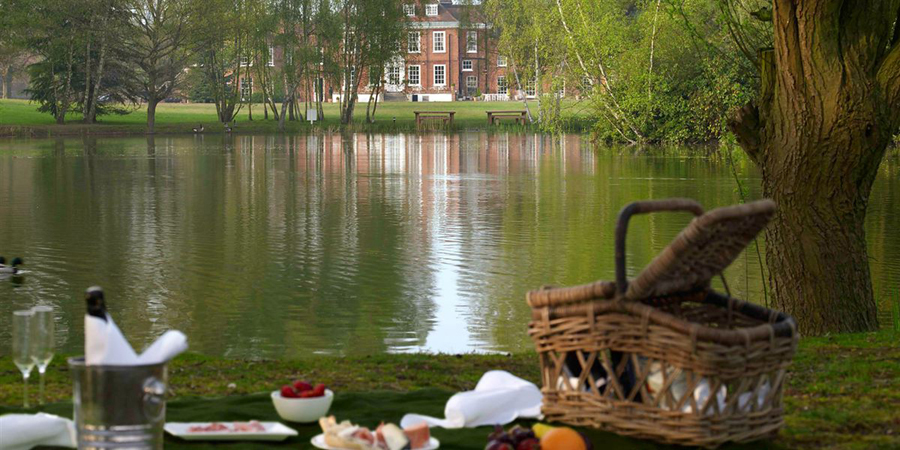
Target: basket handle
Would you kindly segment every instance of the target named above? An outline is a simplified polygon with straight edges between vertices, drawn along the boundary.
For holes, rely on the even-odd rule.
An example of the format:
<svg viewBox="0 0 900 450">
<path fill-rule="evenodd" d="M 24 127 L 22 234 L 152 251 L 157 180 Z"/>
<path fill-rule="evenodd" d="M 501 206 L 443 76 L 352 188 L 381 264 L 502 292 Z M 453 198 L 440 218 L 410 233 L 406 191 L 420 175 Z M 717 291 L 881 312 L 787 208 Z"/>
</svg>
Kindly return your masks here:
<svg viewBox="0 0 900 450">
<path fill-rule="evenodd" d="M 641 201 L 631 203 L 627 205 L 620 211 L 616 228 L 615 243 L 616 287 L 618 295 L 624 295 L 628 285 L 625 262 L 625 254 L 626 234 L 629 221 L 632 215 L 663 211 L 688 211 L 697 216 L 704 214 L 704 210 L 700 204 L 692 199 L 679 198 L 672 199 Z"/>
</svg>

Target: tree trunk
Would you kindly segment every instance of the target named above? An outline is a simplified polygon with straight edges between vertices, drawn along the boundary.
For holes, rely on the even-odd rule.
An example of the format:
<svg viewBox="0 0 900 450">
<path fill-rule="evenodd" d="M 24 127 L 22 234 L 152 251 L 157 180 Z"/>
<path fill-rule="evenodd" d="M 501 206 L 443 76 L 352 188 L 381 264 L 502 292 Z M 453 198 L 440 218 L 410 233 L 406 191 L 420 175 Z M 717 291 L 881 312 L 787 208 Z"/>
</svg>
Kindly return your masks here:
<svg viewBox="0 0 900 450">
<path fill-rule="evenodd" d="M 152 135 L 155 131 L 155 114 L 157 105 L 159 100 L 154 97 L 148 99 L 147 118 L 148 132 Z"/>
<path fill-rule="evenodd" d="M 94 81 L 94 86 L 91 91 L 90 104 L 87 117 L 85 118 L 87 123 L 94 123 L 96 118 L 96 112 L 104 70 L 107 54 L 107 46 L 106 39 L 105 37 L 101 39 L 99 61 L 97 67 L 97 72 Z M 105 19 L 102 24 L 106 24 Z"/>
<path fill-rule="evenodd" d="M 761 88 L 759 100 L 742 108 L 729 125 L 743 148 L 761 169 L 764 195 L 777 201 L 778 210 L 767 231 L 767 264 L 776 307 L 794 316 L 803 335 L 872 330 L 877 328 L 877 316 L 867 256 L 864 223 L 871 188 L 887 146 L 900 121 L 900 42 L 891 41 L 891 29 L 900 1 L 845 7 L 833 0 L 813 0 L 800 6 L 789 0 L 774 1 L 774 49 L 760 52 Z"/>
</svg>

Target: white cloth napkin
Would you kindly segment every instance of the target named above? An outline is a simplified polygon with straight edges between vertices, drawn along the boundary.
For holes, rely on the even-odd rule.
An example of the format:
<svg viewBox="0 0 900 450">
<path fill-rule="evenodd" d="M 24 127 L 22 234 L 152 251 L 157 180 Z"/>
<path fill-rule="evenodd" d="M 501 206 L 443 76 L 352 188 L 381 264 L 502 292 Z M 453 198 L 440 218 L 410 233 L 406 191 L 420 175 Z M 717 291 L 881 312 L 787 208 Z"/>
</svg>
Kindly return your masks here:
<svg viewBox="0 0 900 450">
<path fill-rule="evenodd" d="M 44 446 L 76 447 L 76 441 L 74 425 L 71 420 L 53 415 L 42 413 L 32 415 L 20 414 L 11 414 L 0 416 L 0 450 L 27 450 L 39 445 Z"/>
<path fill-rule="evenodd" d="M 504 371 L 489 371 L 484 374 L 476 386 L 475 390 L 457 393 L 448 400 L 445 409 L 445 419 L 407 413 L 401 420 L 401 427 L 405 428 L 423 422 L 431 426 L 436 426 L 449 429 L 499 424 L 505 425 L 519 418 L 537 418 L 541 416 L 542 394 L 536 385 Z"/>
<path fill-rule="evenodd" d="M 137 355 L 122 333 L 108 314 L 106 321 L 90 315 L 85 315 L 85 365 L 132 365 L 155 364 L 170 360 L 187 349 L 187 337 L 179 331 L 167 331 L 144 351 L 141 355 Z"/>
</svg>

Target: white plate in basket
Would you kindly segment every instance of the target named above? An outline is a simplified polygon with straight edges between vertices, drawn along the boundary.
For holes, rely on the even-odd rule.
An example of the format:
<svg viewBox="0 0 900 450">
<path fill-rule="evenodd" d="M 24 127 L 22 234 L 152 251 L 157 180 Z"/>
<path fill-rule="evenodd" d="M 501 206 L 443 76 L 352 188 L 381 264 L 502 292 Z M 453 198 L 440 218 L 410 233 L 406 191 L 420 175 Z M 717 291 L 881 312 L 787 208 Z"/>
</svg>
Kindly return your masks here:
<svg viewBox="0 0 900 450">
<path fill-rule="evenodd" d="M 214 422 L 199 422 L 189 423 L 169 422 L 164 425 L 165 431 L 174 436 L 187 440 L 233 441 L 243 440 L 266 441 L 281 441 L 293 436 L 297 436 L 298 432 L 278 422 L 259 422 L 265 428 L 266 432 L 192 432 L 188 431 L 190 427 L 197 426 L 207 426 Z M 219 422 L 226 425 L 231 426 L 234 422 Z"/>
<path fill-rule="evenodd" d="M 311 441 L 312 445 L 320 449 L 331 450 L 344 450 L 337 447 L 333 447 L 326 444 L 324 434 L 320 434 L 313 437 Z M 438 440 L 433 437 L 431 437 L 427 446 L 423 448 L 415 450 L 433 450 L 438 449 L 440 444 Z"/>
</svg>

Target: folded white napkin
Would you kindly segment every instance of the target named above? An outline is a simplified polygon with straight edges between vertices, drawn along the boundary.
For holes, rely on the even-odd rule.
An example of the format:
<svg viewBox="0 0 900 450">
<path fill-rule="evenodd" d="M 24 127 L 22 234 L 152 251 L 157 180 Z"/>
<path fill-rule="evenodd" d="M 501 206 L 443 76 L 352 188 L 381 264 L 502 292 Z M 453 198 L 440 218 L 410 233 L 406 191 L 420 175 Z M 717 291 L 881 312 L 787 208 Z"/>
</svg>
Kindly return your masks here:
<svg viewBox="0 0 900 450">
<path fill-rule="evenodd" d="M 407 413 L 401 420 L 401 426 L 405 428 L 423 422 L 429 425 L 451 429 L 458 428 L 500 424 L 505 425 L 519 418 L 537 418 L 541 416 L 542 394 L 536 385 L 504 371 L 489 371 L 484 374 L 476 386 L 475 390 L 457 393 L 448 400 L 445 409 L 445 419 Z"/>
<path fill-rule="evenodd" d="M 32 415 L 20 414 L 11 414 L 0 416 L 0 450 L 27 450 L 39 445 L 44 446 L 75 447 L 76 441 L 74 425 L 71 420 L 53 415 L 42 413 Z"/>
<path fill-rule="evenodd" d="M 141 355 L 137 355 L 122 333 L 108 314 L 106 321 L 90 315 L 85 315 L 85 365 L 132 365 L 155 364 L 170 360 L 187 349 L 187 337 L 179 331 L 167 331 L 144 351 Z"/>
</svg>

